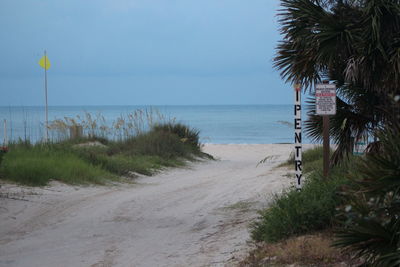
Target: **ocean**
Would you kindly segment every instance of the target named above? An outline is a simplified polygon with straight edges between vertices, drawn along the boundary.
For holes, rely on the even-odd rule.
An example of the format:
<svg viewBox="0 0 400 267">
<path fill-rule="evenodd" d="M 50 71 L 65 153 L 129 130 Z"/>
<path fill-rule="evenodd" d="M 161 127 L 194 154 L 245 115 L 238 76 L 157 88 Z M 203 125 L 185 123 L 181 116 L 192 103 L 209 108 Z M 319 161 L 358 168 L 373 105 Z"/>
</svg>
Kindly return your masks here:
<svg viewBox="0 0 400 267">
<path fill-rule="evenodd" d="M 78 115 L 83 117 L 85 113 L 96 114 L 101 114 L 109 125 L 121 115 L 125 116 L 137 110 L 149 110 L 156 111 L 166 118 L 181 122 L 200 130 L 201 143 L 228 144 L 257 144 L 280 143 L 294 143 L 294 132 L 292 124 L 293 120 L 293 105 L 206 105 L 202 106 L 49 106 L 49 122 L 58 119 L 64 119 L 64 117 L 74 118 Z M 44 138 L 44 132 L 45 112 L 43 107 L 14 107 L 0 107 L 0 143 L 4 138 L 4 120 L 7 120 L 7 136 L 8 140 L 28 139 L 35 142 Z"/>
</svg>

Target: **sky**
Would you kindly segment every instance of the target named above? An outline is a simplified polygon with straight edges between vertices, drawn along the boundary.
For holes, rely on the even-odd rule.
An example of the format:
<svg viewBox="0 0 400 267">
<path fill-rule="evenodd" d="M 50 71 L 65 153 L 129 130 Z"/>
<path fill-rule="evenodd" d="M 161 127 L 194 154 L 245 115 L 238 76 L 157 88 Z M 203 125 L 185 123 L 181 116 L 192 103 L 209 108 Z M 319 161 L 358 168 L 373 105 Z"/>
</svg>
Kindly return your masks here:
<svg viewBox="0 0 400 267">
<path fill-rule="evenodd" d="M 272 65 L 277 42 L 280 38 L 276 14 L 280 0 L 84 0 L 0 0 L 0 106 L 21 106 L 44 105 L 44 70 L 37 64 L 46 49 L 51 65 L 48 74 L 48 105 L 182 105 L 255 104 L 289 104 L 293 102 L 293 91 L 289 84 L 284 83 Z"/>
</svg>

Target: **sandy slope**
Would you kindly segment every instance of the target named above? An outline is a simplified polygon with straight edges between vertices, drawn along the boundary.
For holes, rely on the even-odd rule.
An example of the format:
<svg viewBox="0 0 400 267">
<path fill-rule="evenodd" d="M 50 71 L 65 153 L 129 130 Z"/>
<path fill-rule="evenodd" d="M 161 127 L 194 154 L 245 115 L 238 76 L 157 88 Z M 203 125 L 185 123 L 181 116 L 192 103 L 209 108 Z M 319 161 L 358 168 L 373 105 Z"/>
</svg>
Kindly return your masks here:
<svg viewBox="0 0 400 267">
<path fill-rule="evenodd" d="M 288 171 L 273 167 L 287 159 L 293 146 L 290 145 L 206 145 L 204 150 L 220 160 L 195 163 L 184 169 L 171 169 L 152 177 L 139 178 L 137 184 L 108 187 L 73 187 L 55 183 L 50 187 L 39 189 L 23 188 L 4 184 L 1 189 L 0 206 L 0 266 L 210 266 L 233 265 L 236 258 L 245 252 L 249 245 L 245 243 L 249 239 L 248 224 L 257 215 L 256 210 L 263 206 L 273 192 L 277 192 L 289 184 L 290 179 L 284 176 Z M 275 156 L 266 163 L 256 167 L 258 162 L 265 156 Z"/>
</svg>

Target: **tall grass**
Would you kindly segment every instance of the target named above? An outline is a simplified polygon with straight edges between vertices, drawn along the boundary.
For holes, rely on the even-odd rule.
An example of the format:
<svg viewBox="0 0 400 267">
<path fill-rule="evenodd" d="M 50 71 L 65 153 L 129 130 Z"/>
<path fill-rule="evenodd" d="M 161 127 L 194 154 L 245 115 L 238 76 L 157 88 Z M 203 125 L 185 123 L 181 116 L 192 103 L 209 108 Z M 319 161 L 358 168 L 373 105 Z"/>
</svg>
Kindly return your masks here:
<svg viewBox="0 0 400 267">
<path fill-rule="evenodd" d="M 169 123 L 157 124 L 152 127 L 153 131 L 160 132 L 166 132 L 171 133 L 176 135 L 180 138 L 183 143 L 189 144 L 196 148 L 200 147 L 199 136 L 199 130 L 195 129 L 191 129 L 186 126 L 186 125 L 179 123 L 171 122 L 167 122 Z"/>
<path fill-rule="evenodd" d="M 174 167 L 183 165 L 182 159 L 177 156 L 170 158 L 164 158 L 158 155 L 145 154 L 145 153 L 138 154 L 137 152 L 129 150 L 131 143 L 125 142 L 111 143 L 111 147 L 100 147 L 96 146 L 90 147 L 74 147 L 74 151 L 79 157 L 92 164 L 100 167 L 108 171 L 117 175 L 130 176 L 135 176 L 135 173 L 147 175 L 151 175 L 163 167 Z M 115 148 L 117 145 L 121 150 Z"/>
<path fill-rule="evenodd" d="M 331 227 L 333 222 L 337 206 L 341 203 L 341 199 L 338 195 L 339 188 L 348 181 L 344 178 L 346 172 L 352 172 L 354 163 L 357 159 L 353 157 L 349 158 L 348 162 L 336 167 L 331 170 L 330 178 L 327 180 L 322 175 L 322 148 L 314 148 L 303 153 L 304 166 L 313 166 L 307 169 L 308 174 L 303 189 L 299 192 L 293 189 L 290 189 L 280 195 L 275 196 L 270 207 L 260 212 L 260 218 L 253 224 L 252 237 L 258 241 L 262 241 L 275 242 L 288 237 L 320 230 Z"/>
<path fill-rule="evenodd" d="M 314 172 L 318 172 L 322 171 L 320 167 L 323 163 L 323 148 L 322 146 L 318 146 L 316 147 L 308 150 L 302 153 L 303 169 L 303 173 L 308 173 L 314 171 Z M 294 153 L 291 153 L 291 154 L 288 160 L 281 165 L 282 166 L 287 166 L 294 167 Z M 332 155 L 334 151 L 330 150 L 330 155 Z"/>
<path fill-rule="evenodd" d="M 151 109 L 140 110 L 140 109 L 124 114 L 122 114 L 110 122 L 100 113 L 93 114 L 86 112 L 82 115 L 78 115 L 74 117 L 65 117 L 62 119 L 58 119 L 54 120 L 49 124 L 49 128 L 53 141 L 65 140 L 70 138 L 70 128 L 82 127 L 83 132 L 83 136 L 90 138 L 100 137 L 112 140 L 117 140 L 122 141 L 146 132 L 157 124 L 174 123 L 176 119 L 172 118 L 168 119 L 155 109 L 149 108 Z"/>
<path fill-rule="evenodd" d="M 107 179 L 115 178 L 115 176 L 99 167 L 86 162 L 73 153 L 65 151 L 53 149 L 50 147 L 40 145 L 32 146 L 23 146 L 21 145 L 11 149 L 6 155 L 0 167 L 0 173 L 3 178 L 25 184 L 32 185 L 45 185 L 52 179 L 58 180 L 63 182 L 72 184 L 81 183 L 94 183 L 101 184 Z"/>
<path fill-rule="evenodd" d="M 84 122 L 86 130 L 85 136 L 73 139 L 66 138 L 68 125 L 59 123 L 57 127 L 60 127 L 59 135 L 61 140 L 57 142 L 41 143 L 32 144 L 28 141 L 22 141 L 10 145 L 10 152 L 5 154 L 3 163 L 0 167 L 0 178 L 11 180 L 21 183 L 32 185 L 43 185 L 52 179 L 68 183 L 101 183 L 108 179 L 112 179 L 118 176 L 136 176 L 136 173 L 150 175 L 162 168 L 180 166 L 184 165 L 186 160 L 192 160 L 198 157 L 208 156 L 200 151 L 199 135 L 198 131 L 182 124 L 175 124 L 170 121 L 164 124 L 155 121 L 152 114 L 144 112 L 131 117 L 136 123 L 117 122 L 118 126 L 111 128 L 119 134 L 122 128 L 123 135 L 116 139 L 110 138 L 100 129 L 104 129 L 92 116 L 86 115 Z M 65 121 L 69 121 L 71 125 L 77 124 L 76 120 L 66 118 Z M 145 126 L 150 128 L 145 130 Z"/>
</svg>

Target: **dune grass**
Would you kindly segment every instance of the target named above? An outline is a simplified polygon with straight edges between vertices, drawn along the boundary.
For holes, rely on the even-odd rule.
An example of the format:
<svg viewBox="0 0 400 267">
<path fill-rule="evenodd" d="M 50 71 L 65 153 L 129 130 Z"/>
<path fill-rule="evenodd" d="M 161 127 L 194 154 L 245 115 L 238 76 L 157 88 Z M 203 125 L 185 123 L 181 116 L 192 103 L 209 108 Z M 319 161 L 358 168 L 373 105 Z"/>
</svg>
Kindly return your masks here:
<svg viewBox="0 0 400 267">
<path fill-rule="evenodd" d="M 201 152 L 198 131 L 181 124 L 168 123 L 164 125 L 160 124 L 156 125 L 144 133 L 139 133 L 121 140 L 111 140 L 104 138 L 98 138 L 94 136 L 56 142 L 31 144 L 27 141 L 11 144 L 10 151 L 4 155 L 3 161 L 0 167 L 0 178 L 9 180 L 24 184 L 41 186 L 46 184 L 52 179 L 71 184 L 82 183 L 90 183 L 101 184 L 107 181 L 115 179 L 119 176 L 135 177 L 137 173 L 147 175 L 151 175 L 163 168 L 182 166 L 189 160 L 193 160 L 200 157 L 210 157 Z"/>
<path fill-rule="evenodd" d="M 322 146 L 318 146 L 308 150 L 302 152 L 303 172 L 305 173 L 309 173 L 312 171 L 317 171 L 317 172 L 321 170 L 320 166 L 322 166 L 323 162 L 323 148 Z M 291 153 L 289 159 L 281 164 L 280 167 L 286 166 L 295 168 L 294 167 L 294 153 Z M 330 150 L 330 155 L 332 155 L 334 151 Z"/>
<path fill-rule="evenodd" d="M 171 158 L 165 158 L 155 155 L 141 155 L 143 154 L 132 155 L 119 153 L 113 154 L 108 154 L 107 151 L 103 152 L 99 152 L 99 148 L 89 148 L 75 149 L 75 151 L 82 159 L 117 175 L 128 176 L 134 176 L 134 172 L 145 175 L 153 175 L 156 171 L 166 167 L 176 167 L 184 165 L 183 159 Z"/>
<path fill-rule="evenodd" d="M 341 199 L 338 195 L 339 188 L 348 181 L 344 178 L 346 173 L 351 171 L 357 158 L 352 157 L 345 163 L 332 169 L 330 175 L 329 180 L 322 176 L 322 149 L 319 147 L 305 151 L 303 154 L 305 173 L 308 173 L 302 190 L 299 192 L 294 189 L 290 189 L 280 195 L 275 195 L 271 205 L 266 209 L 260 212 L 260 217 L 253 225 L 252 232 L 252 236 L 255 240 L 260 241 L 275 242 L 293 236 L 312 232 L 318 230 L 322 230 L 331 227 L 334 219 L 336 208 L 340 203 Z"/>
<path fill-rule="evenodd" d="M 1 176 L 9 180 L 24 184 L 40 186 L 45 185 L 52 179 L 58 180 L 66 183 L 73 184 L 91 183 L 102 184 L 105 180 L 117 178 L 112 174 L 104 170 L 98 166 L 95 166 L 83 160 L 78 156 L 71 152 L 56 150 L 51 147 L 38 145 L 29 147 L 24 146 L 20 146 L 15 149 L 11 149 L 5 156 L 0 168 Z"/>
</svg>

